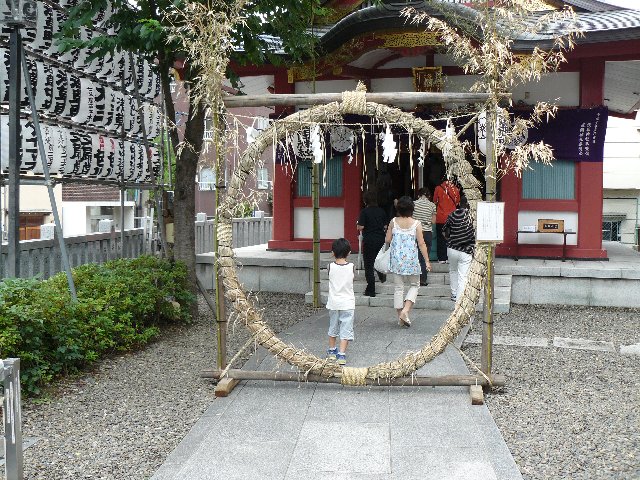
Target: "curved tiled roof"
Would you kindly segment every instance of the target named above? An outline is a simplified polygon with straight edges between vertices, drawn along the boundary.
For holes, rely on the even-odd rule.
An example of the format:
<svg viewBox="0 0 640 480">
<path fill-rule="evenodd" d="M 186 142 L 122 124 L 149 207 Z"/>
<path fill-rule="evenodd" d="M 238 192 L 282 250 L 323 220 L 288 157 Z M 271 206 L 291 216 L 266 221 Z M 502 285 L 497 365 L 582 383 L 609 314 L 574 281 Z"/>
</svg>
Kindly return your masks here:
<svg viewBox="0 0 640 480">
<path fill-rule="evenodd" d="M 443 15 L 429 2 L 419 1 L 385 3 L 360 10 L 349 15 L 336 24 L 325 30 L 321 36 L 320 45 L 325 51 L 330 52 L 348 40 L 360 34 L 379 30 L 408 28 L 405 18 L 400 17 L 400 12 L 404 7 L 410 6 L 421 12 L 426 12 L 439 18 Z M 597 43 L 624 40 L 640 39 L 640 10 L 613 8 L 609 10 L 590 12 L 577 12 L 576 16 L 585 36 L 577 43 Z M 523 51 L 532 50 L 536 45 L 543 48 L 551 46 L 553 36 L 566 31 L 566 23 L 559 22 L 548 30 L 537 34 L 522 33 L 514 38 L 514 49 Z M 448 4 L 447 8 L 462 19 L 472 22 L 479 14 L 473 9 L 461 4 Z M 532 22 L 544 14 L 544 12 L 531 15 Z"/>
</svg>

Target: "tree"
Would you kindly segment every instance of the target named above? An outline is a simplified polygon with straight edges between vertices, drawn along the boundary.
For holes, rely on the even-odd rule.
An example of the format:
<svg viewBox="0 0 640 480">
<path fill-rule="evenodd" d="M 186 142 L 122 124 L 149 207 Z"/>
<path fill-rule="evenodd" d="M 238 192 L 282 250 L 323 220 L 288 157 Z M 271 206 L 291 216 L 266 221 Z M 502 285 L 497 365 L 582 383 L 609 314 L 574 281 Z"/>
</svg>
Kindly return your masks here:
<svg viewBox="0 0 640 480">
<path fill-rule="evenodd" d="M 231 61 L 239 65 L 261 65 L 266 63 L 281 64 L 282 56 L 275 51 L 269 36 L 276 36 L 282 40 L 282 48 L 289 60 L 296 61 L 305 56 L 313 47 L 313 37 L 307 29 L 315 15 L 324 11 L 320 6 L 320 0 L 266 0 L 256 1 L 234 0 L 195 0 L 190 2 L 182 0 L 79 0 L 78 4 L 69 10 L 68 18 L 57 35 L 58 44 L 62 50 L 85 48 L 92 50 L 91 56 L 98 56 L 114 51 L 126 50 L 134 52 L 156 63 L 161 82 L 167 117 L 172 120 L 176 116 L 170 88 L 170 71 L 176 60 L 183 60 L 188 52 L 188 38 L 175 33 L 188 31 L 188 11 L 207 11 L 213 21 L 227 22 L 229 43 L 223 49 Z M 174 258 L 187 264 L 192 290 L 196 290 L 195 269 L 195 181 L 198 163 L 203 146 L 203 136 L 209 99 L 203 97 L 197 87 L 200 77 L 199 67 L 189 62 L 188 57 L 184 69 L 184 80 L 189 87 L 189 109 L 184 138 L 181 143 L 176 128 L 171 128 L 169 133 L 176 160 L 174 204 L 174 233 L 175 237 Z M 114 33 L 95 37 L 88 41 L 80 39 L 80 27 L 92 25 L 93 17 L 110 4 L 115 11 L 103 28 Z M 224 61 L 224 75 L 234 78 L 233 72 L 227 68 L 228 61 Z"/>
<path fill-rule="evenodd" d="M 544 74 L 557 71 L 562 63 L 566 61 L 565 52 L 574 48 L 576 37 L 581 35 L 574 12 L 568 6 L 561 10 L 535 14 L 542 7 L 549 7 L 536 0 L 470 0 L 469 7 L 432 0 L 428 2 L 431 11 L 419 11 L 411 7 L 404 9 L 402 15 L 414 24 L 425 24 L 427 29 L 438 32 L 445 49 L 460 63 L 466 74 L 477 75 L 479 79 L 471 86 L 470 91 L 491 93 L 492 97 L 488 103 L 492 110 L 501 102 L 502 94 L 509 93 L 514 87 L 530 81 L 539 81 Z M 507 156 L 505 145 L 494 142 L 495 156 L 503 160 L 503 173 L 512 169 L 518 176 L 531 160 L 549 164 L 553 158 L 553 151 L 543 143 L 518 145 Z M 543 102 L 537 102 L 529 119 L 516 118 L 512 132 L 506 135 L 515 139 L 544 118 L 555 115 L 557 106 Z M 514 40 L 525 35 L 537 36 L 546 42 L 543 46 L 536 46 L 530 54 L 524 55 L 515 53 L 512 48 Z M 504 111 L 499 115 L 508 115 Z"/>
</svg>

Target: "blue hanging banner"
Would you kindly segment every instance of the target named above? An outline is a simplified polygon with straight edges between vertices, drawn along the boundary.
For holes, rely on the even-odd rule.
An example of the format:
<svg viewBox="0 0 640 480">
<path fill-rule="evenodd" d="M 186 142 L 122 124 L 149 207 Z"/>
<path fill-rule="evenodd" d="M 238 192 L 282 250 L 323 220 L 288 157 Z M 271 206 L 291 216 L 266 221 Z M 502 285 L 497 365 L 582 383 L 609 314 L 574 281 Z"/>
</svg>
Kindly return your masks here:
<svg viewBox="0 0 640 480">
<path fill-rule="evenodd" d="M 608 117 L 608 107 L 598 107 L 587 109 L 567 109 L 559 110 L 554 118 L 550 118 L 548 122 L 540 124 L 534 129 L 529 129 L 528 143 L 538 142 L 542 140 L 552 148 L 556 159 L 580 162 L 584 161 L 591 162 L 602 162 Z"/>
</svg>

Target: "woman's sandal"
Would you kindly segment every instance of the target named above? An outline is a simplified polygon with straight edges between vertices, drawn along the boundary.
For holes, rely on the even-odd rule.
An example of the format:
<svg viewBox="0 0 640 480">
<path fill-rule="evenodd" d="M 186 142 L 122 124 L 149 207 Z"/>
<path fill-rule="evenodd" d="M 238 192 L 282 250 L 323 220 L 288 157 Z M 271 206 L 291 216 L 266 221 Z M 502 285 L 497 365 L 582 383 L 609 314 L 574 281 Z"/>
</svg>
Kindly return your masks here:
<svg viewBox="0 0 640 480">
<path fill-rule="evenodd" d="M 399 316 L 399 325 L 409 327 L 411 326 L 411 322 L 408 316 L 407 312 L 402 311 Z"/>
</svg>

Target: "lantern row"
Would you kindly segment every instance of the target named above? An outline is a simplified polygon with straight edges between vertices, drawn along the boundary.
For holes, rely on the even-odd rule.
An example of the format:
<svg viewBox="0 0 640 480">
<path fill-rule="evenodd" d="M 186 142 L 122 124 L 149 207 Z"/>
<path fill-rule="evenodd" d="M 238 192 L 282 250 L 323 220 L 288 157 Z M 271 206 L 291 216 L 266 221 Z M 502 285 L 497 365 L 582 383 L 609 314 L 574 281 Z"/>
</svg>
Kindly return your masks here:
<svg viewBox="0 0 640 480">
<path fill-rule="evenodd" d="M 150 146 L 151 166 L 144 145 L 158 138 L 162 131 L 162 112 L 153 102 L 160 95 L 160 83 L 158 75 L 147 60 L 125 51 L 89 59 L 90 52 L 83 49 L 60 53 L 54 42 L 54 36 L 66 19 L 66 9 L 76 5 L 76 0 L 61 0 L 56 3 L 39 0 L 36 4 L 37 12 L 36 27 L 22 29 L 28 68 L 28 73 L 40 119 L 46 158 L 51 174 L 55 176 L 135 182 L 150 182 L 152 171 L 157 175 L 160 170 L 160 155 L 157 146 Z M 21 121 L 22 152 L 21 171 L 41 175 L 42 167 L 33 123 L 24 117 Z M 10 57 L 8 46 L 9 27 L 0 28 L 0 102 L 8 106 Z M 115 35 L 115 31 L 104 30 L 113 11 L 111 2 L 106 2 L 108 7 L 94 18 L 94 28 L 81 28 L 80 37 L 87 42 L 96 36 Z M 7 116 L 0 116 L 0 171 L 7 174 L 9 142 Z M 25 87 L 22 81 L 21 109 L 30 109 Z M 0 17 L 8 12 L 7 1 L 0 0 Z M 140 105 L 135 97 L 138 92 L 140 96 Z M 144 141 L 143 132 L 148 141 Z"/>
<path fill-rule="evenodd" d="M 135 96 L 124 94 L 120 91 L 94 82 L 89 79 L 65 72 L 64 70 L 32 59 L 28 59 L 30 82 L 35 93 L 35 103 L 39 113 L 72 122 L 78 124 L 78 128 L 92 127 L 110 132 L 124 132 L 126 136 L 142 136 L 142 121 L 145 121 L 148 139 L 154 139 L 160 134 L 162 122 L 161 110 L 155 104 L 147 102 L 142 103 L 142 116 Z M 7 49 L 0 48 L 0 102 L 6 103 L 9 99 L 9 53 Z M 29 107 L 24 81 L 22 85 L 21 106 Z"/>
<path fill-rule="evenodd" d="M 145 146 L 141 143 L 124 140 L 99 134 L 92 134 L 73 129 L 51 125 L 41 124 L 41 131 L 47 163 L 52 176 L 77 177 L 132 182 L 149 182 L 152 178 Z M 21 119 L 22 141 L 22 156 L 20 169 L 21 173 L 31 172 L 38 175 L 43 173 L 34 124 L 31 120 Z M 158 148 L 152 144 L 149 148 L 151 159 L 151 168 L 157 179 L 160 171 L 161 157 Z M 9 144 L 5 141 L 0 144 L 0 171 L 5 174 L 8 172 Z M 2 140 L 8 138 L 8 116 L 0 116 L 0 132 Z"/>
</svg>

